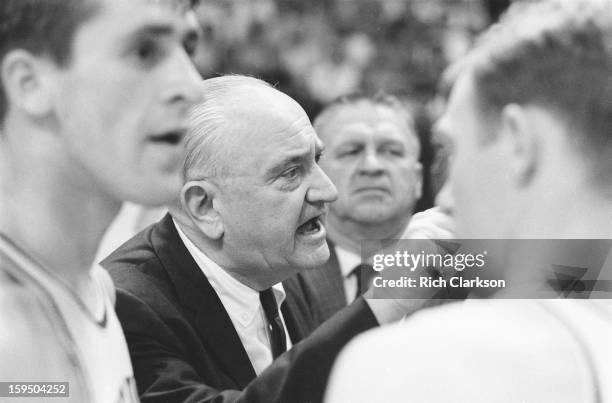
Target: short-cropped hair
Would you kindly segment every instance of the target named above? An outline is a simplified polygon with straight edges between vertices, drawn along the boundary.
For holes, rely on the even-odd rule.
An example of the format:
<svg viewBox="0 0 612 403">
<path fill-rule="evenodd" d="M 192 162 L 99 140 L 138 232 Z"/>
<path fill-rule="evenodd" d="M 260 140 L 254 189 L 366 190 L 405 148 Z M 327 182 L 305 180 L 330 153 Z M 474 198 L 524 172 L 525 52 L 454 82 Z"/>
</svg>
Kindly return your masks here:
<svg viewBox="0 0 612 403">
<path fill-rule="evenodd" d="M 513 4 L 499 22 L 493 26 L 480 37 L 472 50 L 459 66 L 460 71 L 469 71 L 473 77 L 480 108 L 486 117 L 495 120 L 502 108 L 507 104 L 537 105 L 552 111 L 570 130 L 572 141 L 587 157 L 594 158 L 594 153 L 611 152 L 610 136 L 612 132 L 612 3 L 608 0 L 548 0 L 537 2 L 518 2 Z M 606 161 L 612 161 L 612 156 L 607 156 Z"/>
<path fill-rule="evenodd" d="M 97 0 L 1 0 L 0 5 L 0 60 L 3 60 L 7 53 L 15 49 L 24 49 L 34 54 L 47 56 L 59 66 L 67 65 L 70 61 L 73 36 L 80 25 L 94 14 L 97 9 Z M 6 113 L 7 103 L 6 95 L 2 84 L 0 88 L 0 121 L 3 121 Z"/>
<path fill-rule="evenodd" d="M 72 46 L 75 33 L 80 26 L 94 16 L 100 6 L 100 0 L 0 0 L 0 62 L 11 51 L 15 49 L 23 49 L 35 55 L 48 57 L 59 66 L 65 66 L 70 63 L 72 54 Z M 3 83 L 0 83 L 0 122 L 4 121 L 7 108 L 7 101 Z M 185 7 L 195 7 L 199 0 L 157 0 L 161 1 L 173 1 L 185 3 Z"/>
</svg>

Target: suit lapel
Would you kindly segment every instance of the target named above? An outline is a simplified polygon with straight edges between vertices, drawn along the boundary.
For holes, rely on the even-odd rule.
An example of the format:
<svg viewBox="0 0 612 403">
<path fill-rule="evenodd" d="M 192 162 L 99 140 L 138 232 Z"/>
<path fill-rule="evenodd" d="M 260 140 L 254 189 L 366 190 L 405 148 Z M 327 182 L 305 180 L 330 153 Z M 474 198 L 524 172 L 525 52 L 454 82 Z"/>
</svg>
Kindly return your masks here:
<svg viewBox="0 0 612 403">
<path fill-rule="evenodd" d="M 335 246 L 332 242 L 328 240 L 328 243 L 330 251 L 330 259 L 326 262 L 327 282 L 323 283 L 327 285 L 325 292 L 327 292 L 330 297 L 330 305 L 336 311 L 341 309 L 347 305 L 346 300 L 346 295 L 344 287 L 344 280 L 342 276 L 338 259 L 335 250 Z"/>
<path fill-rule="evenodd" d="M 314 269 L 303 272 L 303 276 L 307 281 L 310 289 L 315 298 L 314 305 L 317 306 L 321 313 L 322 319 L 326 320 L 338 311 L 346 306 L 346 299 L 343 280 L 335 250 L 334 244 L 327 239 L 330 252 L 330 257 L 326 263 L 321 266 Z"/>
<path fill-rule="evenodd" d="M 201 271 L 180 238 L 169 213 L 162 220 L 152 234 L 152 242 L 155 250 L 163 266 L 173 283 L 180 301 L 183 306 L 193 314 L 193 320 L 192 324 L 197 330 L 206 349 L 237 384 L 243 389 L 256 375 L 248 356 L 230 319 L 218 296 L 206 277 Z"/>
</svg>

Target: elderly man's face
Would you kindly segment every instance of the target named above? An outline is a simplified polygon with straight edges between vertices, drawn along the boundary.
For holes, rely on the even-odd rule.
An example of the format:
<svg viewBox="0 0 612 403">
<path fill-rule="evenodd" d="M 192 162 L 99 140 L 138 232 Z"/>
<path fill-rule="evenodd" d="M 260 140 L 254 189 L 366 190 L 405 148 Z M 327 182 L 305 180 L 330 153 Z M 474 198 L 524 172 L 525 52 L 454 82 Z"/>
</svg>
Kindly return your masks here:
<svg viewBox="0 0 612 403">
<path fill-rule="evenodd" d="M 107 197 L 119 201 L 124 199 L 147 204 L 167 203 L 180 187 L 179 169 L 182 158 L 182 140 L 186 125 L 186 113 L 189 106 L 198 99 L 199 76 L 189 57 L 197 41 L 197 27 L 194 14 L 180 0 L 99 0 L 99 10 L 77 30 L 73 41 L 72 58 L 68 66 L 56 68 L 53 74 L 55 111 L 66 151 L 75 176 L 85 186 L 93 185 L 105 192 Z"/>
<path fill-rule="evenodd" d="M 330 212 L 341 221 L 348 220 L 365 224 L 377 224 L 387 221 L 394 221 L 401 217 L 409 216 L 421 194 L 421 166 L 418 161 L 419 153 L 419 145 L 417 136 L 412 127 L 395 111 L 389 107 L 377 105 L 367 102 L 359 102 L 351 105 L 341 106 L 334 115 L 319 128 L 321 137 L 326 145 L 325 155 L 321 162 L 321 166 L 338 188 L 339 194 L 338 200 L 330 206 Z"/>
<path fill-rule="evenodd" d="M 285 279 L 296 271 L 320 265 L 328 259 L 329 253 L 325 238 L 326 232 L 322 222 L 327 210 L 326 204 L 336 199 L 336 189 L 317 163 L 322 148 L 322 144 L 301 107 L 287 96 L 273 89 L 261 86 L 246 93 L 234 112 L 236 119 L 229 125 L 227 139 L 231 144 L 229 172 L 219 183 L 220 195 L 217 200 L 217 207 L 222 217 L 224 227 L 223 244 L 235 267 L 229 268 L 255 281 L 258 286 L 268 286 Z"/>
<path fill-rule="evenodd" d="M 479 107 L 478 100 L 471 74 L 467 70 L 458 79 L 451 92 L 445 113 L 436 124 L 434 129 L 439 135 L 447 140 L 451 151 L 448 182 L 445 186 L 445 197 L 452 201 L 452 211 L 456 222 L 457 236 L 465 238 L 502 238 L 506 236 L 507 217 L 512 216 L 512 204 L 506 202 L 509 187 L 509 166 L 505 143 L 495 138 L 494 127 L 489 123 L 483 121 L 483 112 Z"/>
</svg>

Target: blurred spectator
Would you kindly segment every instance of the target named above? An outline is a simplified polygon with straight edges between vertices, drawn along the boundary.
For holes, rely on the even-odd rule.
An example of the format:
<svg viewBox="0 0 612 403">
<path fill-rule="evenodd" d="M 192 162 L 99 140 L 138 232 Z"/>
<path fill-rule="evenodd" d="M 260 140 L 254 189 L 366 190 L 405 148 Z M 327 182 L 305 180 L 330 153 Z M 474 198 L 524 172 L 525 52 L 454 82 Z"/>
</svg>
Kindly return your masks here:
<svg viewBox="0 0 612 403">
<path fill-rule="evenodd" d="M 441 148 L 430 137 L 430 123 L 436 114 L 433 100 L 441 73 L 448 64 L 463 55 L 475 35 L 481 31 L 507 7 L 509 0 L 321 0 L 306 2 L 295 0 L 208 0 L 200 5 L 198 15 L 205 34 L 203 44 L 196 55 L 196 63 L 204 78 L 225 74 L 246 74 L 268 81 L 300 103 L 311 119 L 319 113 L 323 105 L 346 93 L 384 91 L 397 94 L 403 99 L 410 99 L 422 148 L 420 161 L 423 166 L 423 195 L 416 208 L 418 212 L 430 207 L 444 177 L 436 173 L 439 163 L 433 160 L 435 151 Z M 433 180 L 428 174 L 433 161 Z"/>
<path fill-rule="evenodd" d="M 422 101 L 428 100 L 435 94 L 436 84 L 443 69 L 452 61 L 463 55 L 474 36 L 488 25 L 507 6 L 508 0 L 321 0 L 306 2 L 295 0 L 209 0 L 201 4 L 198 15 L 206 33 L 203 44 L 195 60 L 204 78 L 231 73 L 252 75 L 273 83 L 281 90 L 296 98 L 312 119 L 320 110 L 322 105 L 343 94 L 360 91 L 375 92 L 379 90 L 401 94 L 408 93 Z"/>
</svg>

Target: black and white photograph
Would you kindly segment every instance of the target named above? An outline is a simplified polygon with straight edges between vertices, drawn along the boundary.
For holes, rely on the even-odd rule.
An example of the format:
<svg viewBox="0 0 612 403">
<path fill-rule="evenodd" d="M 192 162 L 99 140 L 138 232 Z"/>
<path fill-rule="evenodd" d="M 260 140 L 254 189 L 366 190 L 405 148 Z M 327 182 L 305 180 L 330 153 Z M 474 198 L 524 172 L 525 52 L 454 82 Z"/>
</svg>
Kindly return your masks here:
<svg viewBox="0 0 612 403">
<path fill-rule="evenodd" d="M 612 403 L 612 0 L 0 0 L 0 403 Z"/>
</svg>

